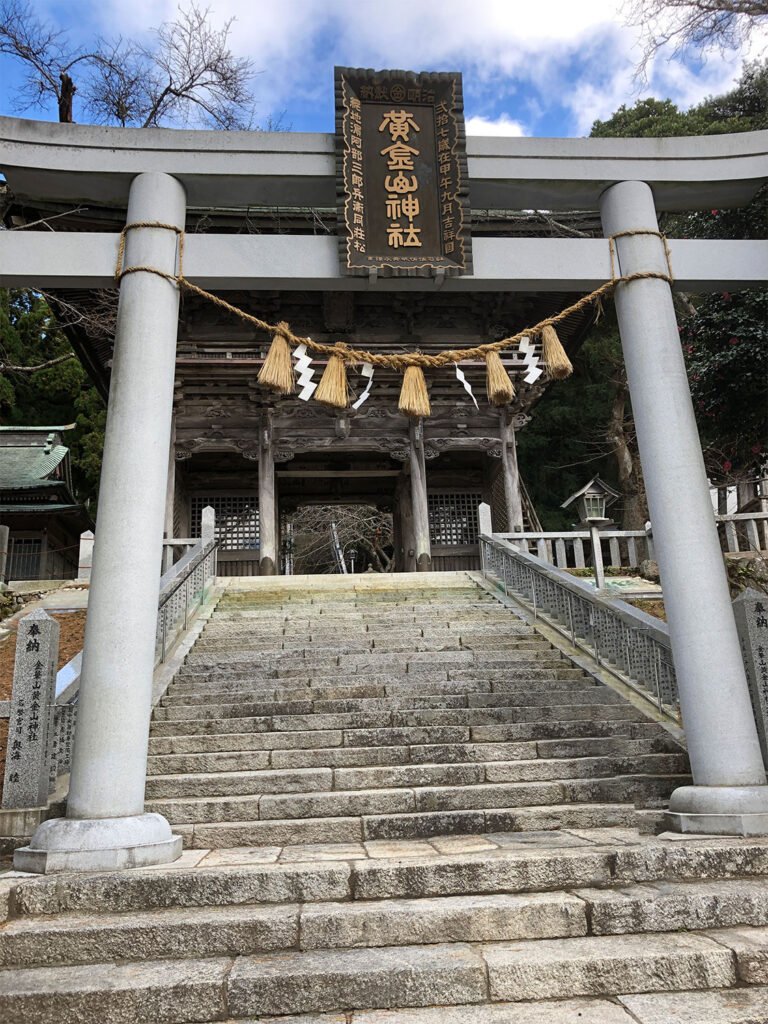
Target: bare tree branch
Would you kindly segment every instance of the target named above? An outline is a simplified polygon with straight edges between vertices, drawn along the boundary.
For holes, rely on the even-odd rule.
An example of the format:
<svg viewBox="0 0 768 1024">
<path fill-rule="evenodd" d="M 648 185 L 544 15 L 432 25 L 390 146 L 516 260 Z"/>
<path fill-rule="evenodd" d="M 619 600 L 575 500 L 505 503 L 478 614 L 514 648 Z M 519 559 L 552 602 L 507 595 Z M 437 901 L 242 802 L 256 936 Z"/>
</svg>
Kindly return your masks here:
<svg viewBox="0 0 768 1024">
<path fill-rule="evenodd" d="M 534 214 L 551 228 L 554 235 L 563 235 L 584 238 L 594 237 L 587 232 L 582 231 L 556 220 L 544 211 L 534 210 Z"/>
<path fill-rule="evenodd" d="M 387 554 L 386 549 L 392 547 L 392 516 L 368 505 L 305 505 L 296 510 L 291 519 L 293 530 L 295 572 L 333 573 L 338 571 L 334 554 L 330 526 L 335 522 L 340 543 L 348 565 L 350 548 L 358 548 L 357 568 L 361 565 L 361 548 L 369 554 L 369 563 L 376 571 L 387 572 L 392 570 L 394 553 Z"/>
<path fill-rule="evenodd" d="M 31 374 L 43 370 L 72 359 L 76 358 L 75 353 L 71 352 L 33 366 L 24 366 L 16 365 L 0 362 L 0 372 L 14 372 Z"/>
<path fill-rule="evenodd" d="M 643 44 L 643 54 L 636 73 L 644 78 L 649 64 L 663 46 L 673 45 L 675 55 L 689 47 L 700 49 L 716 47 L 722 51 L 741 48 L 749 41 L 755 31 L 768 17 L 768 0 L 625 0 L 623 7 L 628 23 L 641 29 Z"/>
<path fill-rule="evenodd" d="M 227 20 L 220 29 L 212 27 L 212 11 L 193 2 L 155 30 L 153 44 L 145 45 L 119 37 L 111 42 L 99 37 L 86 49 L 71 45 L 65 33 L 38 18 L 29 0 L 0 0 L 0 52 L 16 57 L 25 66 L 25 77 L 18 96 L 18 108 L 43 107 L 52 99 L 57 103 L 60 121 L 73 121 L 73 98 L 77 92 L 87 113 L 98 123 L 145 127 L 166 124 L 196 124 L 225 129 L 251 129 L 255 120 L 251 86 L 254 75 L 253 61 L 233 55 L 228 43 L 234 19 Z"/>
<path fill-rule="evenodd" d="M 50 221 L 76 214 L 87 210 L 89 208 L 79 205 L 70 210 L 44 217 L 34 221 L 22 224 L 12 226 L 7 230 L 16 231 L 25 230 L 43 224 L 47 226 Z"/>
<path fill-rule="evenodd" d="M 75 302 L 68 300 L 57 294 L 40 291 L 56 318 L 57 325 L 62 329 L 75 326 L 84 331 L 88 337 L 98 339 L 113 339 L 116 330 L 118 295 L 117 290 L 101 290 L 88 293 L 87 301 Z"/>
</svg>

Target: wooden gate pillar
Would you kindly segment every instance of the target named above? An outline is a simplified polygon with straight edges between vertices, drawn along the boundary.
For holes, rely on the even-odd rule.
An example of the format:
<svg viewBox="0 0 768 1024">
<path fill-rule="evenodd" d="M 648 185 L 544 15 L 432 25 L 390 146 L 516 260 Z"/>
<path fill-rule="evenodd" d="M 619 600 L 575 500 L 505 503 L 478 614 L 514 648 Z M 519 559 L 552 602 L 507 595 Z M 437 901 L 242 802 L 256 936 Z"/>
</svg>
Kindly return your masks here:
<svg viewBox="0 0 768 1024">
<path fill-rule="evenodd" d="M 262 424 L 259 457 L 259 543 L 260 551 L 259 574 L 265 576 L 277 575 L 279 571 L 277 557 L 277 525 L 275 477 L 271 411 L 267 411 Z"/>
<path fill-rule="evenodd" d="M 420 418 L 418 421 L 411 421 L 409 429 L 409 453 L 413 515 L 413 525 L 416 571 L 431 571 L 432 567 L 425 464 L 423 441 L 423 422 Z"/>
<path fill-rule="evenodd" d="M 523 531 L 523 515 L 516 447 L 516 439 L 514 425 L 508 410 L 502 409 L 500 415 L 501 460 L 502 464 L 507 520 L 507 531 L 512 532 L 518 530 Z"/>
</svg>

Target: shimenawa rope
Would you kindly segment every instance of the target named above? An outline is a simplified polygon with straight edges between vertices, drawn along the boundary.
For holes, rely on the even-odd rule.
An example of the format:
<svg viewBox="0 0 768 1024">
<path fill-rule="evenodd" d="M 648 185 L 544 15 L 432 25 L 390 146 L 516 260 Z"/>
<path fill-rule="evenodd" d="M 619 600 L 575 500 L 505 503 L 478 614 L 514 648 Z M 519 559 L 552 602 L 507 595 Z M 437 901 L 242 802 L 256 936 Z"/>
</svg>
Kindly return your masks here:
<svg viewBox="0 0 768 1024">
<path fill-rule="evenodd" d="M 266 332 L 274 339 L 278 336 L 293 347 L 303 344 L 310 351 L 327 357 L 333 366 L 333 376 L 338 380 L 339 360 L 344 366 L 365 362 L 377 367 L 387 367 L 403 373 L 410 367 L 435 368 L 474 359 L 483 359 L 512 347 L 526 337 L 540 336 L 586 306 L 597 302 L 599 308 L 603 297 L 612 293 L 617 286 L 634 280 L 659 279 L 673 285 L 674 279 L 671 267 L 669 249 L 665 235 L 659 231 L 640 229 L 617 232 L 608 238 L 610 257 L 611 279 L 555 315 L 500 340 L 464 349 L 444 350 L 434 355 L 419 352 L 383 354 L 351 347 L 342 342 L 327 345 L 293 333 L 285 322 L 270 324 L 190 282 L 183 274 L 184 230 L 174 225 L 158 222 L 135 222 L 125 225 L 121 231 L 115 276 L 118 285 L 126 275 L 137 272 L 148 272 L 164 278 L 197 295 Z M 178 274 L 171 274 L 153 267 L 142 265 L 123 267 L 127 231 L 136 228 L 159 228 L 174 231 L 179 237 Z M 615 239 L 634 235 L 651 235 L 662 239 L 666 254 L 668 273 L 648 271 L 616 276 L 615 269 L 616 260 Z M 428 409 L 424 380 L 418 382 L 418 390 L 424 392 L 423 406 Z M 346 407 L 346 389 L 341 389 L 345 394 L 339 394 L 339 407 Z M 410 415 L 421 414 L 402 409 Z M 561 355 L 569 367 L 564 351 Z M 334 400 L 326 404 L 337 405 Z"/>
</svg>

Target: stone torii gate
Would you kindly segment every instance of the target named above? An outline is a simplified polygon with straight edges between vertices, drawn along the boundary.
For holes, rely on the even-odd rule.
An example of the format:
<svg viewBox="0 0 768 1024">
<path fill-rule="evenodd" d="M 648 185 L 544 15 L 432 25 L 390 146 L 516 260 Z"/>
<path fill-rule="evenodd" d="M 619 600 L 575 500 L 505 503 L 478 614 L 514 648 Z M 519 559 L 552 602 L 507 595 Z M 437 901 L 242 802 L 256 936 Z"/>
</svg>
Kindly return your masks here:
<svg viewBox="0 0 768 1024">
<path fill-rule="evenodd" d="M 176 282 L 139 270 L 121 282 L 76 739 L 67 817 L 44 822 L 33 836 L 27 863 L 44 872 L 48 853 L 67 851 L 69 868 L 88 870 L 174 860 L 181 847 L 163 816 L 143 813 L 156 609 L 154 593 L 163 536 L 179 295 Z M 667 253 L 658 232 L 657 211 L 745 205 L 768 175 L 768 132 L 680 139 L 582 139 L 470 138 L 466 144 L 473 209 L 601 209 L 605 239 L 474 238 L 474 274 L 442 280 L 392 278 L 373 281 L 339 274 L 336 237 L 304 235 L 192 235 L 184 241 L 184 277 L 206 289 L 430 290 L 590 291 L 613 276 L 608 237 L 637 232 L 614 239 L 618 274 L 668 273 Z M 665 599 L 694 782 L 674 792 L 669 807 L 679 830 L 727 834 L 768 833 L 768 788 L 749 697 L 678 336 L 669 282 L 655 276 L 618 285 L 616 306 Z M 1 168 L 15 197 L 127 206 L 127 224 L 159 222 L 168 227 L 138 227 L 128 232 L 124 264 L 178 273 L 178 238 L 188 209 L 226 205 L 332 206 L 336 203 L 333 135 L 113 129 L 0 118 Z M 0 286 L 94 289 L 114 286 L 118 234 L 19 231 L 0 233 Z M 669 259 L 677 288 L 693 291 L 730 290 L 764 284 L 768 276 L 768 246 L 764 242 L 669 239 Z"/>
</svg>

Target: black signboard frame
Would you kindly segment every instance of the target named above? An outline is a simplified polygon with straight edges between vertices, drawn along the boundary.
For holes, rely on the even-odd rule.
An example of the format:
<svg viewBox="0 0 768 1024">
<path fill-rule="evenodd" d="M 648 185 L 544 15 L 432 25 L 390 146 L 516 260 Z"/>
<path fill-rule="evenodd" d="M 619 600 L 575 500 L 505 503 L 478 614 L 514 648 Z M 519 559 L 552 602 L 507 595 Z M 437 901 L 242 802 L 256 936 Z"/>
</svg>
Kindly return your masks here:
<svg viewBox="0 0 768 1024">
<path fill-rule="evenodd" d="M 337 199 L 340 269 L 347 275 L 365 276 L 375 271 L 378 276 L 453 276 L 472 273 L 470 212 L 461 72 L 378 71 L 339 67 L 335 68 Z"/>
</svg>

